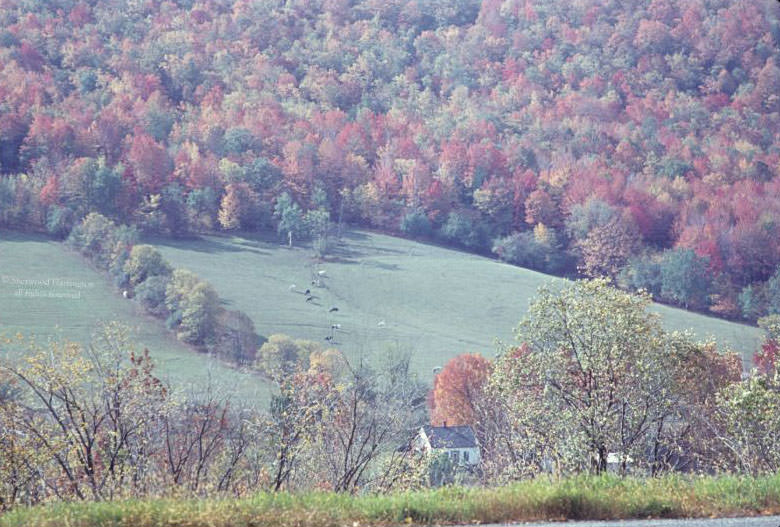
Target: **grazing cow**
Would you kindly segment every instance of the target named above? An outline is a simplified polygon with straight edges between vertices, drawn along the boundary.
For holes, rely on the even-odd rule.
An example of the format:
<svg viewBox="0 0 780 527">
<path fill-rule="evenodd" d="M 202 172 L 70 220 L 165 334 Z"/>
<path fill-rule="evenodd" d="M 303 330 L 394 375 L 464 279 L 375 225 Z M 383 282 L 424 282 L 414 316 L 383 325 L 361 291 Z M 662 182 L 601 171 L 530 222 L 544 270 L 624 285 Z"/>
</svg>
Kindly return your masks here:
<svg viewBox="0 0 780 527">
<path fill-rule="evenodd" d="M 292 284 L 288 287 L 289 291 L 294 291 L 296 289 L 296 285 L 294 284 Z"/>
<path fill-rule="evenodd" d="M 326 336 L 325 339 L 326 341 L 331 342 L 333 340 L 333 336 Z"/>
<path fill-rule="evenodd" d="M 335 307 L 333 307 L 329 309 L 329 313 L 335 312 L 340 310 L 338 308 L 334 306 Z"/>
<path fill-rule="evenodd" d="M 377 324 L 377 328 L 378 327 L 382 328 L 386 326 L 386 324 L 384 320 L 380 320 Z"/>
<path fill-rule="evenodd" d="M 341 329 L 341 324 L 332 324 L 331 327 L 332 330 Z"/>
<path fill-rule="evenodd" d="M 324 276 L 326 275 L 326 271 L 324 270 L 320 270 L 316 273 L 320 276 Z"/>
<path fill-rule="evenodd" d="M 130 298 L 130 294 L 128 290 L 123 290 L 123 292 L 122 294 L 125 299 L 129 299 Z"/>
<path fill-rule="evenodd" d="M 310 289 L 305 289 L 307 290 L 303 293 L 308 296 L 309 296 L 311 292 Z"/>
<path fill-rule="evenodd" d="M 307 296 L 306 301 L 306 302 L 310 302 L 313 301 L 314 297 L 312 296 Z"/>
</svg>

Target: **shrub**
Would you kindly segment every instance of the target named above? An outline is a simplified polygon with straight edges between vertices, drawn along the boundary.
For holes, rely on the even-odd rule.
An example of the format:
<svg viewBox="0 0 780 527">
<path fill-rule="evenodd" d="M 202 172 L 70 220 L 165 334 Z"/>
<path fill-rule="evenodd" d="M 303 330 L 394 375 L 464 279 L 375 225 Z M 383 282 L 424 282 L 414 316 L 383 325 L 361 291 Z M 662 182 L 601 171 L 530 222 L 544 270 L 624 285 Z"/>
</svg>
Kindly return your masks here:
<svg viewBox="0 0 780 527">
<path fill-rule="evenodd" d="M 528 232 L 517 233 L 495 240 L 492 251 L 503 261 L 517 265 L 550 273 L 556 273 L 561 271 L 565 268 L 567 261 L 566 255 L 557 244 L 554 238 L 542 241 L 538 240 L 533 232 Z"/>
<path fill-rule="evenodd" d="M 757 284 L 755 286 L 752 284 L 743 288 L 738 297 L 739 306 L 742 317 L 748 320 L 755 320 L 765 312 L 766 308 L 766 304 L 764 300 L 764 292 L 762 287 Z"/>
<path fill-rule="evenodd" d="M 120 225 L 114 232 L 114 247 L 110 257 L 110 262 L 108 271 L 117 286 L 122 287 L 129 285 L 129 277 L 124 271 L 124 266 L 130 254 L 131 250 L 138 238 L 138 233 L 135 227 Z"/>
<path fill-rule="evenodd" d="M 306 237 L 308 233 L 303 213 L 299 205 L 292 199 L 288 193 L 284 192 L 277 199 L 274 211 L 274 217 L 278 219 L 277 232 L 287 237 L 289 245 L 292 246 L 294 237 L 296 239 Z"/>
<path fill-rule="evenodd" d="M 150 245 L 143 244 L 134 246 L 130 252 L 129 257 L 123 267 L 124 272 L 128 275 L 130 285 L 136 286 L 151 277 L 160 275 L 167 276 L 172 273 L 171 267 L 163 258 L 161 254 L 157 249 Z"/>
<path fill-rule="evenodd" d="M 661 273 L 660 264 L 647 256 L 638 256 L 630 259 L 628 263 L 622 270 L 619 276 L 619 282 L 630 290 L 638 290 L 643 289 L 650 293 L 655 297 L 659 297 L 661 290 Z"/>
<path fill-rule="evenodd" d="M 780 268 L 779 266 L 771 278 L 766 282 L 765 293 L 767 304 L 767 314 L 780 314 Z"/>
<path fill-rule="evenodd" d="M 66 238 L 69 232 L 72 230 L 74 222 L 73 212 L 67 208 L 59 206 L 53 206 L 48 211 L 46 221 L 46 228 L 49 233 L 61 239 Z"/>
<path fill-rule="evenodd" d="M 214 227 L 219 206 L 217 195 L 212 188 L 207 187 L 202 189 L 194 189 L 188 194 L 186 203 L 188 218 L 188 223 L 192 225 L 194 230 L 209 230 Z"/>
<path fill-rule="evenodd" d="M 432 229 L 430 221 L 426 215 L 422 210 L 416 209 L 404 215 L 400 224 L 401 231 L 408 235 L 415 236 L 430 236 Z"/>
<path fill-rule="evenodd" d="M 228 310 L 221 310 L 217 318 L 213 351 L 222 358 L 237 364 L 251 364 L 255 359 L 260 339 L 256 332 L 254 324 L 246 314 L 240 311 Z"/>
<path fill-rule="evenodd" d="M 104 269 L 108 268 L 110 252 L 116 226 L 112 221 L 97 213 L 90 213 L 79 224 L 74 227 L 69 236 L 68 243 L 73 247 L 92 260 L 95 264 Z"/>
<path fill-rule="evenodd" d="M 177 269 L 173 272 L 171 282 L 167 285 L 165 304 L 171 314 L 169 318 L 169 326 L 178 328 L 178 336 L 180 340 L 194 344 L 204 344 L 206 339 L 214 336 L 215 320 L 219 307 L 219 300 L 216 292 L 210 284 L 201 280 L 193 273 L 187 270 Z"/>
<path fill-rule="evenodd" d="M 189 229 L 189 219 L 187 215 L 187 209 L 184 197 L 184 191 L 178 184 L 174 183 L 165 187 L 161 194 L 160 207 L 165 217 L 165 225 L 169 233 L 174 236 L 181 236 L 186 234 Z"/>
<path fill-rule="evenodd" d="M 86 256 L 98 267 L 105 270 L 110 270 L 114 276 L 119 275 L 128 251 L 138 241 L 138 233 L 135 227 L 122 226 L 117 227 L 115 223 L 107 218 L 97 213 L 90 213 L 77 225 L 72 230 L 67 240 L 68 244 Z"/>
<path fill-rule="evenodd" d="M 687 249 L 674 249 L 665 252 L 660 262 L 661 282 L 661 295 L 663 299 L 676 303 L 684 307 L 702 308 L 708 305 L 711 286 L 711 277 L 708 269 L 709 259 L 697 256 L 693 250 Z"/>
<path fill-rule="evenodd" d="M 317 256 L 321 257 L 328 253 L 333 247 L 329 237 L 332 226 L 330 219 L 330 213 L 324 209 L 308 210 L 304 217 L 305 228 L 308 234 L 313 240 L 313 247 Z"/>
<path fill-rule="evenodd" d="M 428 465 L 428 472 L 429 486 L 436 487 L 455 484 L 456 468 L 451 459 L 447 453 L 441 453 L 431 458 Z"/>
<path fill-rule="evenodd" d="M 138 300 L 148 312 L 156 316 L 164 316 L 167 312 L 167 308 L 165 303 L 167 286 L 170 282 L 170 275 L 156 275 L 149 277 L 135 287 L 135 295 Z"/>
<path fill-rule="evenodd" d="M 442 226 L 439 232 L 440 236 L 448 242 L 463 246 L 470 249 L 483 250 L 489 247 L 489 235 L 488 230 L 482 222 L 476 221 L 466 215 L 455 212 L 450 212 L 446 221 Z"/>
</svg>

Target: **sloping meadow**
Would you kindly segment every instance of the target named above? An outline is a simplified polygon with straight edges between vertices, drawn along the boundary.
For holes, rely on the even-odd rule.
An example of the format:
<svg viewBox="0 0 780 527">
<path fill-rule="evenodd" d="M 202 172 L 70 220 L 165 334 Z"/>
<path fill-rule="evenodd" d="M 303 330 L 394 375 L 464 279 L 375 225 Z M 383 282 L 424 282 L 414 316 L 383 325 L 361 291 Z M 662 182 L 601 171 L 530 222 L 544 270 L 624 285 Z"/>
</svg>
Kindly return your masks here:
<svg viewBox="0 0 780 527">
<path fill-rule="evenodd" d="M 211 382 L 218 391 L 228 389 L 246 401 L 254 399 L 266 401 L 268 391 L 257 375 L 242 372 L 193 349 L 176 339 L 175 334 L 165 328 L 163 322 L 146 315 L 140 305 L 124 298 L 104 274 L 93 269 L 86 260 L 60 243 L 39 235 L 0 231 L 0 332 L 10 336 L 20 333 L 26 336 L 33 336 L 40 344 L 51 338 L 57 340 L 67 339 L 87 344 L 100 324 L 116 320 L 132 328 L 139 352 L 147 347 L 158 368 L 157 375 L 184 390 L 200 389 Z"/>
<path fill-rule="evenodd" d="M 461 353 L 479 353 L 492 358 L 497 350 L 496 339 L 514 345 L 513 330 L 524 315 L 539 286 L 561 279 L 463 252 L 369 232 L 355 231 L 347 233 L 334 251 L 324 259 L 314 259 L 312 250 L 305 246 L 289 248 L 275 237 L 207 236 L 188 241 L 150 240 L 175 267 L 187 267 L 212 284 L 230 309 L 242 310 L 252 319 L 260 335 L 280 333 L 321 342 L 339 348 L 352 358 L 383 356 L 395 350 L 412 352 L 412 361 L 422 378 L 431 379 L 433 370 Z M 736 350 L 748 361 L 758 345 L 762 333 L 757 328 L 656 304 L 653 309 L 660 313 L 669 330 L 692 330 L 700 340 L 715 339 L 720 347 Z"/>
</svg>

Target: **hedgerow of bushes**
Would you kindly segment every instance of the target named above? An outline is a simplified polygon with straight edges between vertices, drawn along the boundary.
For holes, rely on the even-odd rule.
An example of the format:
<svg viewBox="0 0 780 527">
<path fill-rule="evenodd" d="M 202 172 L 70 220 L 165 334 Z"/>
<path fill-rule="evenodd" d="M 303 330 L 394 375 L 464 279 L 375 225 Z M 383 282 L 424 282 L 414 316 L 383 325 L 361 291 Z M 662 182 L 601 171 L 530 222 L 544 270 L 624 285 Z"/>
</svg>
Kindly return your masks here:
<svg viewBox="0 0 780 527">
<path fill-rule="evenodd" d="M 168 328 L 175 331 L 179 340 L 205 350 L 233 363 L 242 364 L 253 361 L 261 339 L 257 334 L 250 318 L 241 311 L 223 309 L 218 293 L 210 284 L 189 270 L 173 268 L 153 246 L 139 243 L 138 230 L 133 226 L 118 225 L 98 213 L 89 213 L 71 232 L 66 243 L 87 258 L 99 269 L 108 273 L 117 287 L 129 298 L 134 297 L 149 314 L 164 320 Z"/>
</svg>

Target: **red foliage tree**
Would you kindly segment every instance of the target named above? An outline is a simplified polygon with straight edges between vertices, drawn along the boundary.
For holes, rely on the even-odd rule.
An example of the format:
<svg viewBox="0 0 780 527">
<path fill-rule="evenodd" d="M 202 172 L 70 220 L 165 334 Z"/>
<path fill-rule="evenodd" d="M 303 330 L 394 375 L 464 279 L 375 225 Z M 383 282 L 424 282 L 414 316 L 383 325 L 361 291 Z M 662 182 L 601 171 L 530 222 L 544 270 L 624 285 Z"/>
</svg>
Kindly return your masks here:
<svg viewBox="0 0 780 527">
<path fill-rule="evenodd" d="M 760 350 L 754 353 L 753 358 L 753 363 L 758 372 L 764 375 L 770 375 L 775 372 L 778 356 L 780 353 L 780 346 L 775 340 L 767 338 L 763 343 Z"/>
<path fill-rule="evenodd" d="M 128 155 L 128 161 L 133 170 L 134 177 L 141 190 L 146 193 L 158 192 L 168 181 L 172 167 L 172 163 L 165 148 L 150 136 L 137 130 L 136 134 L 132 137 L 130 149 Z"/>
<path fill-rule="evenodd" d="M 57 178 L 54 175 L 48 178 L 46 184 L 41 189 L 39 195 L 40 202 L 44 205 L 52 205 L 58 201 L 60 192 Z"/>
</svg>

